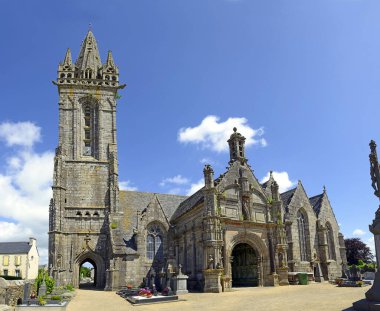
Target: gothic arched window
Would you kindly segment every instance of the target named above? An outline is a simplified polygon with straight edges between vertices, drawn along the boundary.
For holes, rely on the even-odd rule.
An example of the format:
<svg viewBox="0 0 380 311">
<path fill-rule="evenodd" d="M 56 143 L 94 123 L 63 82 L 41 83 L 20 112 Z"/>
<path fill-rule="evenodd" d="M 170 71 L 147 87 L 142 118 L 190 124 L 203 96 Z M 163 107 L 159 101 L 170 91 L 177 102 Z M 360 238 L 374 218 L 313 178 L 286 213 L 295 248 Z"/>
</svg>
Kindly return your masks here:
<svg viewBox="0 0 380 311">
<path fill-rule="evenodd" d="M 83 155 L 96 157 L 96 148 L 97 130 L 96 132 L 97 124 L 97 111 L 94 104 L 84 104 L 83 107 L 84 126 L 83 127 L 83 141 L 84 145 L 83 150 Z"/>
<path fill-rule="evenodd" d="M 328 252 L 328 259 L 331 259 L 335 260 L 335 250 L 334 243 L 333 232 L 331 226 L 327 222 L 326 227 L 326 240 Z"/>
<path fill-rule="evenodd" d="M 163 258 L 163 248 L 162 231 L 159 225 L 157 224 L 152 224 L 148 226 L 147 233 L 147 250 L 146 255 L 148 260 L 154 260 L 152 259 L 162 260 Z"/>
<path fill-rule="evenodd" d="M 307 229 L 306 218 L 303 212 L 299 211 L 298 210 L 297 217 L 298 233 L 299 239 L 300 257 L 301 261 L 307 261 L 307 245 L 306 241 L 307 237 Z"/>
</svg>

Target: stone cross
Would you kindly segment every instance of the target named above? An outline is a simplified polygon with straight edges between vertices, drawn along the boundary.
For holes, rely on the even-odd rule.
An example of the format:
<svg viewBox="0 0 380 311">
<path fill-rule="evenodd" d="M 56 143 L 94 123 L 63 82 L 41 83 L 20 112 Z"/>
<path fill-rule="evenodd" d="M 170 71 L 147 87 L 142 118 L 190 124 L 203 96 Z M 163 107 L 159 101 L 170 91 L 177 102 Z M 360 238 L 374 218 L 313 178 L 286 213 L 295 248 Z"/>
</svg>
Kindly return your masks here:
<svg viewBox="0 0 380 311">
<path fill-rule="evenodd" d="M 39 288 L 38 293 L 39 297 L 42 297 L 46 295 L 46 291 L 47 289 L 45 281 L 45 276 L 44 276 L 41 284 Z"/>
<path fill-rule="evenodd" d="M 377 155 L 376 148 L 376 144 L 372 139 L 369 145 L 371 151 L 369 156 L 370 162 L 370 173 L 372 182 L 372 186 L 374 190 L 374 194 L 380 199 L 380 168 Z M 375 246 L 377 265 L 379 268 L 380 258 L 380 206 L 376 212 L 372 225 L 369 226 L 370 231 L 374 234 Z M 378 270 L 375 275 L 375 279 L 373 285 L 370 290 L 366 291 L 366 297 L 368 301 L 380 301 L 380 270 Z"/>
</svg>

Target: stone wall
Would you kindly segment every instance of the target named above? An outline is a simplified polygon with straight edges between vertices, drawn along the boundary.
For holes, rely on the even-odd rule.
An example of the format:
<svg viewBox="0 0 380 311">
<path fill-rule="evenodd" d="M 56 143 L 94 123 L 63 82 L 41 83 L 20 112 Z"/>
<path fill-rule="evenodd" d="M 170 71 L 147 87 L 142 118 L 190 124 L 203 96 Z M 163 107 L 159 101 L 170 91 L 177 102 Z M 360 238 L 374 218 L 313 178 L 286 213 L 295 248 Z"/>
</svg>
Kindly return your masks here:
<svg viewBox="0 0 380 311">
<path fill-rule="evenodd" d="M 23 302 L 24 296 L 25 281 L 23 280 L 10 280 L 10 281 L 3 279 L 5 278 L 0 278 L 0 305 L 5 304 L 10 306 L 14 306 Z M 27 297 L 29 297 L 31 293 L 34 289 L 33 285 L 28 287 L 29 291 L 28 289 Z"/>
</svg>

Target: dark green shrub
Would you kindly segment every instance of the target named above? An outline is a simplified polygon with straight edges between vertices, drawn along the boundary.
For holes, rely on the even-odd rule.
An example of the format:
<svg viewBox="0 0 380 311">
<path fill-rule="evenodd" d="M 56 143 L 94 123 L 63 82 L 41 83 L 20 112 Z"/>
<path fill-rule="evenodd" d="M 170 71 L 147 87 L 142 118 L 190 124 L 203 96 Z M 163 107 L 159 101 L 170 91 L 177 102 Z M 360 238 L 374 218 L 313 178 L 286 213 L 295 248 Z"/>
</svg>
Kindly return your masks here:
<svg viewBox="0 0 380 311">
<path fill-rule="evenodd" d="M 43 281 L 44 276 L 45 278 L 46 289 L 47 294 L 49 294 L 53 291 L 55 283 L 55 280 L 48 275 L 47 271 L 46 271 L 43 269 L 39 269 L 37 278 L 36 279 L 35 283 L 38 291 Z"/>
<path fill-rule="evenodd" d="M 61 301 L 62 299 L 62 297 L 57 295 L 53 295 L 55 296 L 51 296 L 50 299 L 53 300 Z"/>
<path fill-rule="evenodd" d="M 5 279 L 6 280 L 20 280 L 23 278 L 15 276 L 11 276 L 7 275 L 8 276 L 2 275 L 0 275 L 0 277 Z"/>
</svg>

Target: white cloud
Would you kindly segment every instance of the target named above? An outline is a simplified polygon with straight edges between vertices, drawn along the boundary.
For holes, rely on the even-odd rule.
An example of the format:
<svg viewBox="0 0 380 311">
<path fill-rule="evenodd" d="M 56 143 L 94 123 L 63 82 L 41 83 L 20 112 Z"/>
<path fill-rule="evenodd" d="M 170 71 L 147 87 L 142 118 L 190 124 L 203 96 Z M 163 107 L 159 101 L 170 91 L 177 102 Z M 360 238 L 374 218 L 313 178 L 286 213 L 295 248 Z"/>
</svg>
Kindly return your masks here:
<svg viewBox="0 0 380 311">
<path fill-rule="evenodd" d="M 370 248 L 373 255 L 376 256 L 376 253 L 374 240 L 374 236 L 370 237 L 367 241 L 367 244 L 369 248 Z"/>
<path fill-rule="evenodd" d="M 232 133 L 234 127 L 236 127 L 241 134 L 246 137 L 246 147 L 255 144 L 259 144 L 264 147 L 268 144 L 265 139 L 260 137 L 264 134 L 264 130 L 262 127 L 258 129 L 253 129 L 247 124 L 248 120 L 245 118 L 234 118 L 232 117 L 223 122 L 218 122 L 220 118 L 216 116 L 211 115 L 204 118 L 198 126 L 179 129 L 178 140 L 183 143 L 191 143 L 198 144 L 204 148 L 210 149 L 214 151 L 221 152 L 228 151 L 228 146 L 227 141 Z"/>
<path fill-rule="evenodd" d="M 160 183 L 160 186 L 164 186 L 168 184 L 183 185 L 188 184 L 190 180 L 180 175 L 176 175 L 176 176 L 163 179 Z"/>
<path fill-rule="evenodd" d="M 199 162 L 203 164 L 205 164 L 216 165 L 214 164 L 218 163 L 213 160 L 209 158 L 205 157 L 206 158 L 202 158 Z"/>
<path fill-rule="evenodd" d="M 290 180 L 289 177 L 288 173 L 286 171 L 282 172 L 278 172 L 274 171 L 272 173 L 274 179 L 277 183 L 279 186 L 279 191 L 280 193 L 284 192 L 288 190 L 292 187 L 296 185 L 296 182 Z M 269 172 L 261 179 L 260 183 L 263 183 L 270 179 L 270 172 Z"/>
<path fill-rule="evenodd" d="M 41 129 L 32 122 L 20 122 L 14 123 L 8 122 L 4 122 L 0 124 L 0 140 L 5 141 L 7 146 L 15 146 L 15 145 L 27 147 L 31 147 L 36 142 L 40 141 L 41 137 L 40 138 L 40 133 Z"/>
<path fill-rule="evenodd" d="M 13 154 L 4 160 L 8 163 L 4 168 L 0 170 L 0 241 L 28 241 L 29 237 L 34 236 L 37 240 L 37 244 L 41 257 L 40 263 L 46 263 L 47 259 L 48 237 L 47 233 L 48 227 L 48 216 L 49 202 L 52 195 L 51 185 L 53 174 L 53 162 L 54 154 L 50 151 L 40 153 L 33 151 L 33 144 L 40 140 L 40 128 L 30 122 L 23 122 L 24 126 L 20 127 L 26 130 L 31 129 L 33 133 L 26 133 L 25 137 L 19 137 L 20 123 L 7 123 L 0 124 L 0 137 L 5 141 L 7 146 L 18 146 L 22 148 L 13 149 Z M 5 135 L 9 129 L 14 129 L 17 135 Z"/>
<path fill-rule="evenodd" d="M 122 190 L 132 191 L 136 191 L 139 189 L 136 187 L 131 185 L 131 181 L 127 180 L 128 181 L 120 181 L 119 184 L 119 189 Z"/>
<path fill-rule="evenodd" d="M 204 179 L 200 179 L 198 182 L 194 183 L 192 183 L 190 187 L 187 191 L 188 192 L 185 194 L 189 196 L 193 194 L 204 186 Z"/>
<path fill-rule="evenodd" d="M 366 232 L 360 229 L 355 229 L 352 234 L 355 236 L 362 236 L 366 234 Z"/>
<path fill-rule="evenodd" d="M 173 188 L 168 190 L 168 194 L 178 195 L 182 193 L 182 189 L 180 188 Z"/>
<path fill-rule="evenodd" d="M 27 241 L 27 237 L 31 237 L 33 236 L 33 232 L 30 228 L 26 228 L 21 225 L 22 224 L 17 224 L 10 222 L 0 221 L 0 225 L 1 239 L 3 241 Z"/>
</svg>

